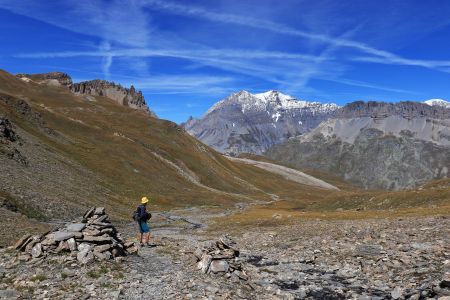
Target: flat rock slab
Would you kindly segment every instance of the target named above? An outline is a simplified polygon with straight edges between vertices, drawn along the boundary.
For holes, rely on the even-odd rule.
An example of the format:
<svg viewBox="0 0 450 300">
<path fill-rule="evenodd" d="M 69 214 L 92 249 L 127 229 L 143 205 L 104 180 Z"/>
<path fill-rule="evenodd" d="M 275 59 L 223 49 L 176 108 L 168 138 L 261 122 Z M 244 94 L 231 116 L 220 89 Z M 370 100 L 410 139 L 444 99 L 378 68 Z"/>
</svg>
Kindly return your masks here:
<svg viewBox="0 0 450 300">
<path fill-rule="evenodd" d="M 377 256 L 382 254 L 383 248 L 381 245 L 376 245 L 366 244 L 364 245 L 360 245 L 356 246 L 355 253 L 354 255 L 357 256 Z"/>
<path fill-rule="evenodd" d="M 105 212 L 105 208 L 103 207 L 97 207 L 94 212 L 95 215 L 103 215 Z"/>
<path fill-rule="evenodd" d="M 112 238 L 109 236 L 105 235 L 99 236 L 94 236 L 86 235 L 83 237 L 83 241 L 90 242 L 108 242 L 112 241 Z"/>
<path fill-rule="evenodd" d="M 82 231 L 85 227 L 86 225 L 83 223 L 72 223 L 74 224 L 69 224 L 66 226 L 66 230 L 70 232 L 78 232 Z"/>
<path fill-rule="evenodd" d="M 210 265 L 210 271 L 214 273 L 221 273 L 221 272 L 225 273 L 227 272 L 229 268 L 229 264 L 224 260 L 213 260 Z"/>
<path fill-rule="evenodd" d="M 94 212 L 96 209 L 97 208 L 93 207 L 92 208 L 86 211 L 83 217 L 85 219 L 86 219 L 92 216 Z"/>
<path fill-rule="evenodd" d="M 64 231 L 57 231 L 53 233 L 54 239 L 56 241 L 63 241 L 71 238 L 75 236 L 74 232 Z"/>
<path fill-rule="evenodd" d="M 29 234 L 27 234 L 23 236 L 15 243 L 14 248 L 15 249 L 17 250 L 18 249 L 22 247 L 22 245 L 32 236 Z"/>
<path fill-rule="evenodd" d="M 17 291 L 9 289 L 7 290 L 0 290 L 0 299 L 18 299 L 19 295 Z"/>
</svg>

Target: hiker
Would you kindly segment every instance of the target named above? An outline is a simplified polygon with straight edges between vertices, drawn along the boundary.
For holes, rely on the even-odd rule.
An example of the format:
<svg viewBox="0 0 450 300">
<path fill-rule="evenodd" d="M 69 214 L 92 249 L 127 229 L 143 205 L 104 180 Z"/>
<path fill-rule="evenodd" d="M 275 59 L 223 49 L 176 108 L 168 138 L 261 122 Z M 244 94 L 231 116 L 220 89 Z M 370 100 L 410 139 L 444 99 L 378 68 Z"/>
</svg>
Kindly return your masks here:
<svg viewBox="0 0 450 300">
<path fill-rule="evenodd" d="M 138 238 L 141 246 L 148 246 L 150 237 L 148 221 L 151 218 L 151 214 L 147 212 L 147 204 L 150 200 L 146 197 L 141 198 L 141 205 L 138 206 L 134 216 L 133 217 L 138 223 L 140 233 Z"/>
</svg>

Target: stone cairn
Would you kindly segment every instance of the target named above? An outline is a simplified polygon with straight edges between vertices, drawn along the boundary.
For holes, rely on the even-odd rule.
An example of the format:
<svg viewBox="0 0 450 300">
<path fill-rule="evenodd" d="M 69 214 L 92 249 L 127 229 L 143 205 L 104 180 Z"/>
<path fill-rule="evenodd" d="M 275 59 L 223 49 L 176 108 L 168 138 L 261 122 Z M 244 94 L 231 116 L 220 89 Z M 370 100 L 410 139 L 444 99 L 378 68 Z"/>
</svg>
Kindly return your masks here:
<svg viewBox="0 0 450 300">
<path fill-rule="evenodd" d="M 197 267 L 202 273 L 207 274 L 211 273 L 224 276 L 231 279 L 233 281 L 237 282 L 241 280 L 246 281 L 249 279 L 242 267 L 242 263 L 239 257 L 240 253 L 236 246 L 236 244 L 229 236 L 222 236 L 219 240 L 201 249 L 195 250 L 194 254 L 197 259 Z"/>
<path fill-rule="evenodd" d="M 19 259 L 26 261 L 43 259 L 49 255 L 56 255 L 64 252 L 69 254 L 74 259 L 76 258 L 81 264 L 87 264 L 95 259 L 102 260 L 116 258 L 137 252 L 137 246 L 132 242 L 124 243 L 120 235 L 110 221 L 104 207 L 91 207 L 83 216 L 72 223 L 68 223 L 61 227 L 43 235 L 26 235 L 19 239 L 13 247 L 20 252 Z"/>
</svg>

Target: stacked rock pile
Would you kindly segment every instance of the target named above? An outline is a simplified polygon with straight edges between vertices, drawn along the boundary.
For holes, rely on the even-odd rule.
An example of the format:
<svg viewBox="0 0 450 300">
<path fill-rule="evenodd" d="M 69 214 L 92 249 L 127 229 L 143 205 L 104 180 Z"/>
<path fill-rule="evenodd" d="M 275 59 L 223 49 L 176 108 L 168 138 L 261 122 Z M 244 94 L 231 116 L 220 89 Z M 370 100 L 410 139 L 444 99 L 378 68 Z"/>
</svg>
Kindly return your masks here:
<svg viewBox="0 0 450 300">
<path fill-rule="evenodd" d="M 197 259 L 197 266 L 200 271 L 206 274 L 213 273 L 214 274 L 222 275 L 234 281 L 242 280 L 247 281 L 248 277 L 242 267 L 242 262 L 239 257 L 240 253 L 236 246 L 236 244 L 229 236 L 222 236 L 219 240 L 202 249 L 198 249 L 193 253 Z"/>
<path fill-rule="evenodd" d="M 137 251 L 137 246 L 133 243 L 124 243 L 120 235 L 110 221 L 109 217 L 105 212 L 105 208 L 101 207 L 91 207 L 83 216 L 72 223 L 68 223 L 61 227 L 43 235 L 26 235 L 17 241 L 13 248 L 23 253 L 19 254 L 19 259 L 26 261 L 33 259 L 43 259 L 49 255 L 53 255 L 66 252 L 83 264 L 89 263 L 95 259 L 100 260 L 110 259 L 126 255 Z"/>
</svg>

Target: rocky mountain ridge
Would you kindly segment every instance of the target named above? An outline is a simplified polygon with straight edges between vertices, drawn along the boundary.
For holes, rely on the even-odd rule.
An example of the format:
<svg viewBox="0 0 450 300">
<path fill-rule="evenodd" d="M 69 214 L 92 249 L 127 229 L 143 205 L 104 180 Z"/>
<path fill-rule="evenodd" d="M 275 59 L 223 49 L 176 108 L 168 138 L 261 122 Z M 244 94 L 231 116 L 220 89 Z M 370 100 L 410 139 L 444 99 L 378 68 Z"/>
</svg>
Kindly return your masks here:
<svg viewBox="0 0 450 300">
<path fill-rule="evenodd" d="M 410 119 L 418 117 L 426 117 L 438 119 L 446 119 L 450 118 L 449 110 L 446 109 L 442 109 L 443 105 L 432 102 L 426 103 L 428 102 L 420 103 L 422 102 L 405 101 L 393 103 L 374 101 L 370 101 L 366 102 L 362 101 L 356 101 L 348 104 L 336 111 L 335 118 L 358 118 L 362 117 L 381 118 L 385 118 L 391 116 L 400 116 L 407 119 Z"/>
<path fill-rule="evenodd" d="M 290 137 L 305 133 L 314 128 L 322 121 L 332 116 L 339 106 L 332 103 L 325 104 L 318 102 L 310 102 L 297 99 L 274 90 L 263 93 L 253 95 L 247 91 L 242 91 L 235 93 L 220 101 L 210 108 L 202 118 L 198 119 L 191 118 L 183 125 L 189 133 L 219 151 L 229 154 L 236 154 L 247 152 L 260 154 L 269 147 L 285 140 Z"/>
<path fill-rule="evenodd" d="M 333 173 L 367 188 L 386 188 L 395 190 L 414 187 L 430 180 L 449 176 L 450 162 L 450 109 L 416 102 L 385 103 L 379 102 L 367 102 L 357 101 L 349 104 L 337 111 L 335 117 L 322 122 L 319 126 L 303 136 L 299 136 L 268 150 L 265 154 L 271 158 L 298 167 L 312 168 Z"/>
<path fill-rule="evenodd" d="M 130 107 L 136 109 L 145 111 L 156 118 L 156 114 L 150 110 L 141 91 L 137 91 L 133 85 L 129 88 L 125 88 L 119 84 L 99 79 L 74 83 L 68 74 L 60 72 L 49 72 L 51 73 L 33 74 L 16 74 L 16 76 L 26 82 L 33 82 L 53 86 L 63 86 L 68 88 L 74 93 L 79 94 L 97 96 L 102 96 L 113 100 L 121 105 Z"/>
</svg>

